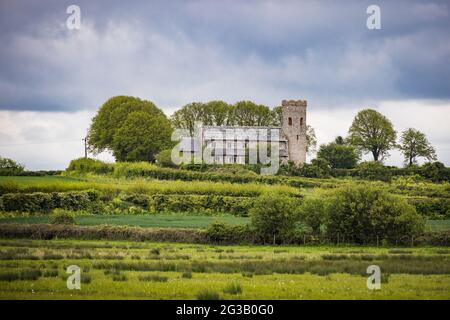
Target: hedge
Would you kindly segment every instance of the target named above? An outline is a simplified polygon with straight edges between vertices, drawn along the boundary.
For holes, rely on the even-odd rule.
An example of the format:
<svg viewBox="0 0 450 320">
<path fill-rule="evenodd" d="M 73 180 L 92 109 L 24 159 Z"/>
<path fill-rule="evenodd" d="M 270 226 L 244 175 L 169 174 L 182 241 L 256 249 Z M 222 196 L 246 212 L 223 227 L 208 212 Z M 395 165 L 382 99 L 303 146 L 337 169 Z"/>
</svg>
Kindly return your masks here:
<svg viewBox="0 0 450 320">
<path fill-rule="evenodd" d="M 255 243 L 252 234 L 246 226 L 234 227 L 229 226 L 225 227 L 219 225 L 215 226 L 213 225 L 207 230 L 179 228 L 146 228 L 122 226 L 109 226 L 111 225 L 95 226 L 57 225 L 41 224 L 0 224 L 0 238 L 12 238 L 19 239 L 23 238 L 48 240 L 58 238 L 90 240 L 115 240 L 169 242 L 200 243 L 207 244 L 212 243 L 225 244 Z M 414 239 L 414 245 L 450 246 L 450 231 L 444 231 L 440 232 L 428 232 Z M 411 245 L 410 239 L 405 239 L 405 241 L 398 242 L 398 244 Z M 301 244 L 302 240 L 297 240 L 296 243 Z"/>
<path fill-rule="evenodd" d="M 418 213 L 428 218 L 437 219 L 441 219 L 443 218 L 450 219 L 450 198 L 440 198 L 418 197 L 411 197 L 406 199 L 409 203 L 415 207 Z"/>
<path fill-rule="evenodd" d="M 247 183 L 282 184 L 288 185 L 294 187 L 305 187 L 309 188 L 314 187 L 320 187 L 324 188 L 329 187 L 335 187 L 334 182 L 326 182 L 297 177 L 277 176 L 268 176 L 249 174 L 238 175 L 221 173 L 193 171 L 158 167 L 149 163 L 141 162 L 139 163 L 118 163 L 114 165 L 114 176 L 119 177 L 135 178 L 138 177 L 146 177 L 163 180 L 180 180 L 187 181 L 200 180 L 216 182 Z"/>
<path fill-rule="evenodd" d="M 194 229 L 190 229 L 182 228 L 178 229 L 172 228 L 146 228 L 122 226 L 114 226 L 108 225 L 94 226 L 58 225 L 40 224 L 0 224 L 0 238 L 16 238 L 39 239 L 48 240 L 58 238 L 80 239 L 87 240 L 95 240 L 99 239 L 112 240 L 147 241 L 162 241 L 177 242 L 200 243 L 207 243 L 208 241 L 205 231 Z"/>
<path fill-rule="evenodd" d="M 152 213 L 169 211 L 174 212 L 224 213 L 228 213 L 240 216 L 247 216 L 248 210 L 252 207 L 255 198 L 249 197 L 236 197 L 217 195 L 182 195 L 172 194 L 168 195 L 164 194 L 147 195 L 137 194 L 123 194 L 118 198 L 112 199 L 96 191 L 81 191 L 79 192 L 63 192 L 43 193 L 39 192 L 31 193 L 8 193 L 0 196 L 0 211 L 11 212 L 48 213 L 53 209 L 58 208 L 76 211 L 87 211 L 91 213 L 110 213 L 127 211 L 131 206 L 138 207 L 148 212 Z M 144 212 L 135 209 L 133 212 L 140 213 Z"/>
<path fill-rule="evenodd" d="M 100 193 L 93 190 L 88 191 L 74 192 L 61 192 L 43 193 L 39 192 L 31 193 L 7 193 L 0 196 L 0 211 L 12 212 L 16 211 L 33 213 L 36 212 L 48 212 L 56 208 L 60 208 L 75 211 L 79 211 L 83 210 L 90 211 L 95 211 L 100 204 Z"/>
</svg>

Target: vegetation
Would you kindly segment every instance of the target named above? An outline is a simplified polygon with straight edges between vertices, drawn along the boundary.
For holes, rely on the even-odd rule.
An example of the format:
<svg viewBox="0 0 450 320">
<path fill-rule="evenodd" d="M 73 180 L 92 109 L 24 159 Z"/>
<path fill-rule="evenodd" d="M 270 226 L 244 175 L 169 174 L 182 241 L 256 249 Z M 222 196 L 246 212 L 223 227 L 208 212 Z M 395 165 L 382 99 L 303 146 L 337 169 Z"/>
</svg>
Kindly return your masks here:
<svg viewBox="0 0 450 320">
<path fill-rule="evenodd" d="M 74 215 L 72 212 L 65 210 L 60 209 L 57 209 L 53 210 L 51 215 L 50 218 L 50 223 L 53 224 L 61 224 L 66 225 L 75 224 L 75 220 Z"/>
<path fill-rule="evenodd" d="M 169 121 L 162 111 L 151 102 L 132 97 L 124 96 L 117 96 L 111 98 L 102 105 L 97 114 L 93 119 L 88 136 L 88 143 L 91 151 L 96 152 L 107 150 L 111 150 L 118 161 L 153 161 L 156 154 L 160 151 L 169 147 L 171 143 L 170 139 L 172 129 Z"/>
<path fill-rule="evenodd" d="M 328 144 L 321 145 L 317 154 L 317 158 L 326 160 L 330 164 L 331 168 L 336 169 L 349 169 L 354 168 L 357 164 L 359 157 L 357 150 L 353 146 L 344 143 L 343 137 L 337 137 L 335 141 Z"/>
<path fill-rule="evenodd" d="M 394 251 L 389 247 L 341 246 L 220 246 L 149 242 L 46 240 L 0 240 L 0 299 L 25 299 L 29 298 L 52 299 L 125 299 L 241 299 L 421 299 L 425 293 L 428 299 L 450 299 L 448 276 L 450 271 L 449 252 L 447 248 L 406 248 Z M 389 281 L 382 283 L 382 289 L 374 292 L 365 288 L 367 277 L 366 269 L 369 264 L 380 265 L 383 279 L 389 274 Z M 74 263 L 81 266 L 82 290 L 66 290 L 66 266 Z M 149 258 L 148 252 L 157 247 L 160 251 L 160 256 Z M 60 259 L 42 255 L 43 251 L 60 255 Z M 191 274 L 193 278 L 179 277 L 181 273 Z M 226 256 L 220 253 L 230 251 Z M 187 255 L 191 259 L 182 259 Z"/>
<path fill-rule="evenodd" d="M 0 156 L 0 176 L 12 176 L 21 174 L 24 170 L 24 166 L 11 159 L 7 158 L 4 158 Z"/>
<path fill-rule="evenodd" d="M 413 128 L 409 128 L 402 133 L 401 138 L 400 149 L 404 156 L 406 165 L 410 166 L 417 163 L 417 157 L 423 157 L 430 161 L 437 161 L 436 151 L 426 138 L 425 134 Z"/>
<path fill-rule="evenodd" d="M 404 200 L 390 194 L 381 188 L 365 186 L 347 186 L 340 190 L 329 200 L 327 232 L 334 235 L 338 235 L 351 238 L 352 242 L 361 243 L 373 242 L 375 238 L 379 237 L 383 239 L 397 239 L 403 236 L 409 236 L 411 237 L 420 235 L 424 229 L 424 220 L 416 211 L 414 207 L 410 205 Z"/>
<path fill-rule="evenodd" d="M 276 241 L 289 241 L 295 230 L 295 224 L 298 219 L 298 214 L 295 209 L 295 203 L 291 198 L 281 195 L 272 193 L 270 194 L 264 194 L 259 197 L 250 210 L 251 223 L 254 228 L 257 235 L 263 239 L 263 241 L 276 243 Z"/>
<path fill-rule="evenodd" d="M 372 153 L 375 162 L 387 157 L 388 151 L 396 146 L 396 133 L 391 122 L 383 115 L 372 109 L 366 109 L 359 112 L 355 117 L 349 130 L 349 142 L 363 152 L 368 153 Z"/>
</svg>

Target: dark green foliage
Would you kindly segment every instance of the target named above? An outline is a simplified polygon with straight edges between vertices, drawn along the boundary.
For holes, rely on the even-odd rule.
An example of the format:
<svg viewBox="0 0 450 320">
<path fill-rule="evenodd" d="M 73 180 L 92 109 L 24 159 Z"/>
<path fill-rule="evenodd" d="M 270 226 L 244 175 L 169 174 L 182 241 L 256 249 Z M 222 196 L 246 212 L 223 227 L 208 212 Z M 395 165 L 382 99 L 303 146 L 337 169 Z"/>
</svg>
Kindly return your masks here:
<svg viewBox="0 0 450 320">
<path fill-rule="evenodd" d="M 376 161 L 383 160 L 388 154 L 389 150 L 393 149 L 396 145 L 396 133 L 391 122 L 382 114 L 372 109 L 366 109 L 359 112 L 355 117 L 349 130 L 349 143 L 356 147 L 361 151 L 367 153 L 372 153 L 375 162 Z"/>
<path fill-rule="evenodd" d="M 450 169 L 445 167 L 444 163 L 438 162 L 431 162 L 423 165 L 421 169 L 422 173 L 423 176 L 428 179 L 435 182 L 445 181 L 449 181 L 450 179 Z"/>
<path fill-rule="evenodd" d="M 195 212 L 210 213 L 215 212 L 228 213 L 239 216 L 245 216 L 248 214 L 248 210 L 254 205 L 255 198 L 245 197 L 237 197 L 214 195 L 162 195 L 157 194 L 149 197 L 149 210 L 152 212 Z"/>
<path fill-rule="evenodd" d="M 75 217 L 73 212 L 61 209 L 54 209 L 51 214 L 50 217 L 50 223 L 53 224 L 57 224 L 68 225 L 75 224 Z"/>
<path fill-rule="evenodd" d="M 406 199 L 409 203 L 415 207 L 418 213 L 425 217 L 429 219 L 450 219 L 450 198 L 441 198 L 419 197 L 411 197 Z"/>
<path fill-rule="evenodd" d="M 355 243 L 373 242 L 376 237 L 387 239 L 396 239 L 406 236 L 417 236 L 423 232 L 424 226 L 424 220 L 415 210 L 413 206 L 409 205 L 404 199 L 390 194 L 385 190 L 381 188 L 367 185 L 350 185 L 338 190 L 335 195 L 329 200 L 327 232 L 331 235 L 338 235 L 351 238 Z"/>
<path fill-rule="evenodd" d="M 138 277 L 139 281 L 145 281 L 162 282 L 167 282 L 168 278 L 168 277 L 157 275 L 139 275 Z"/>
<path fill-rule="evenodd" d="M 159 152 L 156 156 L 156 161 L 159 166 L 163 167 L 167 167 L 174 168 L 178 167 L 172 160 L 171 155 L 172 157 L 172 149 L 167 149 Z"/>
<path fill-rule="evenodd" d="M 252 209 L 250 209 L 251 225 L 257 235 L 265 242 L 277 242 L 289 241 L 293 235 L 296 223 L 299 217 L 295 202 L 292 198 L 274 193 L 272 194 L 264 194 L 257 198 Z"/>
<path fill-rule="evenodd" d="M 24 172 L 24 166 L 11 159 L 7 158 L 2 158 L 0 155 L 0 176 L 12 176 L 19 175 Z"/>
<path fill-rule="evenodd" d="M 231 243 L 248 242 L 253 240 L 252 234 L 248 226 L 232 225 L 228 225 L 223 223 L 215 222 L 210 225 L 206 231 L 206 235 L 211 242 L 216 243 Z"/>
<path fill-rule="evenodd" d="M 367 161 L 360 163 L 357 167 L 357 174 L 359 178 L 366 180 L 373 180 L 390 181 L 392 175 L 389 169 L 381 163 L 377 161 Z"/>
<path fill-rule="evenodd" d="M 320 199 L 310 198 L 305 198 L 299 208 L 300 217 L 301 221 L 305 223 L 309 227 L 311 228 L 313 234 L 317 235 L 321 233 L 320 227 L 327 222 L 327 207 L 326 209 L 327 204 L 325 200 Z"/>
<path fill-rule="evenodd" d="M 142 160 L 152 161 L 158 152 L 170 146 L 171 125 L 164 113 L 151 102 L 128 96 L 117 96 L 111 98 L 104 103 L 94 118 L 90 127 L 88 137 L 88 143 L 91 150 L 95 152 L 103 151 L 107 149 L 112 151 L 116 159 L 133 161 Z"/>
<path fill-rule="evenodd" d="M 187 279 L 191 279 L 192 277 L 192 273 L 188 271 L 184 272 L 183 272 L 181 276 L 183 278 Z"/>
<path fill-rule="evenodd" d="M 238 283 L 233 282 L 233 283 L 228 284 L 223 290 L 224 293 L 232 294 L 234 295 L 241 294 L 243 290 L 241 285 Z"/>
<path fill-rule="evenodd" d="M 346 144 L 340 143 L 343 142 L 339 140 L 328 144 L 321 145 L 317 154 L 317 159 L 325 159 L 330 164 L 331 168 L 336 169 L 336 168 L 343 169 L 347 169 L 354 168 L 357 164 L 359 157 L 357 150 L 353 146 Z"/>
<path fill-rule="evenodd" d="M 71 161 L 67 169 L 65 170 L 69 171 L 74 171 L 78 173 L 85 173 L 106 174 L 113 172 L 113 164 L 108 164 L 102 161 L 96 159 L 86 158 L 79 158 Z"/>
<path fill-rule="evenodd" d="M 197 295 L 197 300 L 220 300 L 220 294 L 216 292 L 209 289 L 202 289 Z"/>
<path fill-rule="evenodd" d="M 86 191 L 62 192 L 43 193 L 39 192 L 31 193 L 8 193 L 0 196 L 0 211 L 11 211 L 28 212 L 32 213 L 35 212 L 47 213 L 56 208 L 59 208 L 74 211 L 89 211 L 96 214 L 100 209 L 101 211 L 102 204 L 99 199 L 101 194 L 97 191 L 91 190 Z"/>
</svg>

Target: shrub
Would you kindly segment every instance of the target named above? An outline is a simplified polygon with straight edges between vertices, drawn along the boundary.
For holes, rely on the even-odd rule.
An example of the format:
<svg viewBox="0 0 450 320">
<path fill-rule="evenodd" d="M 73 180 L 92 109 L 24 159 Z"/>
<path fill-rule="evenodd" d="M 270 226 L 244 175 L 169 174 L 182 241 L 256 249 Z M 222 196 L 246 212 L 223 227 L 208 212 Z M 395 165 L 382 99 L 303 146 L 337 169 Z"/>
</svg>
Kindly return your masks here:
<svg viewBox="0 0 450 320">
<path fill-rule="evenodd" d="M 212 290 L 208 289 L 204 289 L 199 292 L 198 292 L 196 296 L 197 300 L 220 300 L 220 294 Z"/>
<path fill-rule="evenodd" d="M 293 199 L 283 195 L 274 193 L 270 194 L 265 194 L 257 198 L 254 204 L 254 207 L 250 209 L 251 225 L 255 230 L 256 234 L 264 241 L 274 242 L 279 241 L 285 241 L 289 242 L 294 232 L 296 223 L 298 220 L 298 213 L 295 207 L 295 203 Z"/>
<path fill-rule="evenodd" d="M 367 161 L 360 163 L 357 167 L 357 174 L 359 178 L 366 180 L 373 180 L 390 181 L 392 175 L 389 168 L 385 167 L 381 162 L 375 161 Z"/>
<path fill-rule="evenodd" d="M 0 157 L 0 176 L 11 176 L 20 175 L 24 170 L 24 166 L 11 159 L 7 158 L 4 158 Z"/>
<path fill-rule="evenodd" d="M 156 275 L 141 275 L 139 276 L 138 277 L 139 281 L 145 281 L 162 282 L 167 282 L 168 278 L 168 277 Z"/>
<path fill-rule="evenodd" d="M 188 271 L 184 272 L 183 272 L 181 276 L 182 278 L 191 279 L 192 277 L 192 273 Z"/>
<path fill-rule="evenodd" d="M 218 222 L 214 222 L 208 227 L 206 231 L 206 235 L 212 243 L 234 243 L 249 242 L 250 240 L 251 233 L 247 225 L 243 226 L 239 225 L 231 225 L 223 223 Z"/>
<path fill-rule="evenodd" d="M 159 152 L 156 156 L 156 161 L 159 166 L 164 167 L 174 168 L 178 167 L 172 160 L 171 155 L 172 151 L 171 149 L 167 149 Z"/>
<path fill-rule="evenodd" d="M 84 174 L 86 173 L 107 174 L 113 171 L 113 164 L 108 164 L 99 160 L 95 159 L 87 158 L 77 158 L 79 159 L 72 160 L 66 170 L 69 172 L 75 172 Z"/>
<path fill-rule="evenodd" d="M 424 177 L 433 181 L 433 182 L 448 181 L 450 178 L 450 172 L 449 168 L 446 168 L 444 164 L 440 162 L 428 162 L 430 163 L 425 163 L 421 168 L 421 172 Z"/>
<path fill-rule="evenodd" d="M 68 225 L 75 224 L 75 218 L 73 212 L 61 209 L 54 209 L 51 214 L 50 217 L 50 223 L 53 224 L 59 224 Z"/>
<path fill-rule="evenodd" d="M 299 208 L 299 212 L 301 221 L 311 228 L 313 234 L 320 235 L 320 227 L 325 223 L 327 218 L 326 203 L 325 199 L 315 198 L 306 198 L 303 202 Z"/>
<path fill-rule="evenodd" d="M 330 204 L 327 208 L 329 219 L 327 226 L 327 231 L 331 237 L 342 236 L 352 239 L 355 243 L 374 242 L 377 237 L 394 240 L 404 236 L 416 236 L 424 231 L 424 220 L 416 211 L 414 207 L 410 205 L 402 198 L 390 194 L 385 190 L 380 187 L 365 185 L 350 185 L 337 190 L 335 194 L 330 200 Z"/>
<path fill-rule="evenodd" d="M 238 283 L 230 283 L 224 288 L 223 292 L 226 293 L 230 294 L 234 294 L 234 295 L 242 293 L 242 286 Z"/>
</svg>

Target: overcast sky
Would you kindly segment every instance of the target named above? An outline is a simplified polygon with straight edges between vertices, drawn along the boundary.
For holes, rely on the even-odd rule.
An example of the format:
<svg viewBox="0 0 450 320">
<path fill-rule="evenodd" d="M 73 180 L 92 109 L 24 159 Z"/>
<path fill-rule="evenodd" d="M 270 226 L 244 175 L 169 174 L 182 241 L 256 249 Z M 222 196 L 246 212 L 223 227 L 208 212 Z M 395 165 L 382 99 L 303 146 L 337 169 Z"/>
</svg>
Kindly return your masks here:
<svg viewBox="0 0 450 320">
<path fill-rule="evenodd" d="M 0 156 L 14 158 L 30 169 L 64 169 L 72 158 L 83 156 L 83 138 L 94 114 L 104 101 L 115 95 L 131 95 L 152 101 L 168 115 L 186 103 L 219 99 L 232 103 L 246 99 L 271 106 L 279 105 L 282 99 L 308 99 L 308 123 L 315 128 L 319 143 L 327 143 L 337 135 L 345 135 L 357 111 L 366 107 L 375 108 L 391 119 L 398 132 L 410 126 L 425 132 L 436 148 L 439 160 L 450 166 L 450 5 L 448 1 L 191 1 L 41 1 L 0 0 Z M 76 3 L 81 9 L 81 30 L 69 30 L 66 26 L 66 7 Z M 381 9 L 381 30 L 370 30 L 366 27 L 367 7 L 376 3 Z M 386 164 L 402 165 L 401 155 L 394 151 Z M 103 159 L 113 159 L 108 155 L 101 155 Z"/>
</svg>

